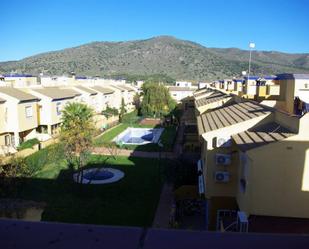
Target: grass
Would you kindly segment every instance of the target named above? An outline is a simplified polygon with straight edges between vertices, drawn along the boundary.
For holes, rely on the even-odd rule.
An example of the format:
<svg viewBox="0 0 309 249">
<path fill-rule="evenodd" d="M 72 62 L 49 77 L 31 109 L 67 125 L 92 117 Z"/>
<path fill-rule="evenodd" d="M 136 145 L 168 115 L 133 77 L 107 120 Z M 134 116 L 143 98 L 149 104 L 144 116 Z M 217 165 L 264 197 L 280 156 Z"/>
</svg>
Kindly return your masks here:
<svg viewBox="0 0 309 249">
<path fill-rule="evenodd" d="M 18 151 L 26 149 L 31 148 L 35 145 L 39 143 L 39 140 L 36 138 L 32 138 L 34 139 L 30 139 L 20 144 L 17 149 Z"/>
<path fill-rule="evenodd" d="M 135 111 L 124 115 L 123 119 L 121 124 L 107 131 L 102 135 L 95 140 L 95 146 L 103 146 L 109 143 L 111 143 L 114 138 L 122 132 L 129 127 L 142 128 L 160 128 L 156 125 L 140 125 L 139 123 L 142 117 L 137 116 L 137 112 Z M 174 142 L 176 135 L 177 130 L 175 126 L 170 126 L 168 127 L 164 127 L 164 130 L 161 136 L 161 141 L 163 145 L 163 151 L 172 151 Z M 124 149 L 142 151 L 156 152 L 160 151 L 160 147 L 156 144 L 149 143 L 151 144 L 139 145 L 124 145 L 122 148 Z"/>
<path fill-rule="evenodd" d="M 112 128 L 111 129 L 106 131 L 103 135 L 99 136 L 95 141 L 95 145 L 98 146 L 103 145 L 108 142 L 111 142 L 116 136 L 122 132 L 127 128 L 130 127 L 126 124 L 122 124 L 122 123 Z"/>
<path fill-rule="evenodd" d="M 116 127 L 106 132 L 95 140 L 95 145 L 98 146 L 103 146 L 109 143 L 112 143 L 112 140 L 119 134 L 129 127 L 144 128 L 154 128 L 154 126 L 148 125 L 141 125 L 135 124 L 131 125 L 127 124 L 121 124 Z M 172 151 L 174 142 L 176 135 L 177 131 L 175 126 L 171 126 L 167 127 L 164 127 L 164 132 L 163 130 L 160 140 L 161 138 L 161 142 L 163 145 L 163 151 Z M 156 144 L 150 143 L 151 144 L 139 145 L 123 145 L 122 148 L 124 149 L 142 151 L 159 151 L 160 147 Z"/>
<path fill-rule="evenodd" d="M 102 167 L 106 161 L 109 166 L 121 170 L 125 173 L 125 177 L 120 181 L 115 183 L 104 185 L 79 185 L 72 182 L 72 173 L 63 159 L 45 165 L 30 179 L 15 179 L 22 181 L 15 197 L 29 200 L 45 202 L 47 205 L 42 216 L 42 220 L 47 221 L 93 224 L 136 226 L 151 226 L 159 198 L 164 175 L 165 166 L 172 162 L 166 161 L 161 161 L 162 166 L 159 166 L 159 161 L 155 159 L 120 157 L 114 159 L 103 156 L 92 155 L 90 159 L 88 167 Z"/>
<path fill-rule="evenodd" d="M 156 152 L 160 151 L 160 149 L 163 151 L 172 151 L 173 149 L 174 142 L 176 135 L 177 131 L 175 126 L 171 126 L 167 127 L 164 127 L 164 129 L 161 135 L 160 139 L 162 144 L 163 144 L 163 148 L 162 149 L 158 146 L 158 144 L 151 143 L 143 145 L 124 145 L 123 148 L 131 150 L 143 151 L 147 151 L 151 152 L 152 151 Z"/>
</svg>

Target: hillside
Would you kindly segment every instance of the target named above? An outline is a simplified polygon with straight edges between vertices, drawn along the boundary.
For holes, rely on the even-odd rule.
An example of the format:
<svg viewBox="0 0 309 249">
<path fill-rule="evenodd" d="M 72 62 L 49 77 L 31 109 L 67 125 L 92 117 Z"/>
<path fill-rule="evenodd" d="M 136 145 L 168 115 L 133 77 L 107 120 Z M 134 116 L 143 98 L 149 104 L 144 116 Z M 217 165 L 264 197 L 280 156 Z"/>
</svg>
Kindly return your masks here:
<svg viewBox="0 0 309 249">
<path fill-rule="evenodd" d="M 73 71 L 80 75 L 87 75 L 91 76 L 98 75 L 102 76 L 128 74 L 129 75 L 139 75 L 164 74 L 178 80 L 211 80 L 215 79 L 235 76 L 239 76 L 242 71 L 248 69 L 248 51 L 232 48 L 227 49 L 207 48 L 198 44 L 189 41 L 181 40 L 168 36 L 158 36 L 151 39 L 121 42 L 95 42 L 72 48 L 40 54 L 23 59 L 19 61 L 5 62 L 0 62 L 0 73 L 9 73 L 13 71 L 37 74 L 41 73 L 55 75 L 61 75 Z M 276 52 L 254 51 L 252 55 L 252 71 L 256 74 L 270 74 L 286 72 L 309 72 L 309 54 L 291 54 Z"/>
</svg>

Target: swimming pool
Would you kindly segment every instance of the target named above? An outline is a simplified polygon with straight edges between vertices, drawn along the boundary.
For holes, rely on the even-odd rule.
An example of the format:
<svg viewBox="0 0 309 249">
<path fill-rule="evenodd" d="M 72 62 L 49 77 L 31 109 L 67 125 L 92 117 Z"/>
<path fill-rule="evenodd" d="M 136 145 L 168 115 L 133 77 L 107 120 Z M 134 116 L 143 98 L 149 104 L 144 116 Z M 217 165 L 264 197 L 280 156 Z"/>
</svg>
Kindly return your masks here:
<svg viewBox="0 0 309 249">
<path fill-rule="evenodd" d="M 77 172 L 77 173 L 73 174 L 73 178 L 75 182 L 78 182 L 84 184 L 104 184 L 113 183 L 118 181 L 124 177 L 124 173 L 120 170 L 112 168 L 88 168 L 90 169 L 85 169 L 83 170 L 83 174 Z"/>
<path fill-rule="evenodd" d="M 117 143 L 132 145 L 142 145 L 150 143 L 158 143 L 160 137 L 164 129 L 162 128 L 133 128 L 129 127 L 124 131 L 117 136 L 113 141 Z"/>
</svg>

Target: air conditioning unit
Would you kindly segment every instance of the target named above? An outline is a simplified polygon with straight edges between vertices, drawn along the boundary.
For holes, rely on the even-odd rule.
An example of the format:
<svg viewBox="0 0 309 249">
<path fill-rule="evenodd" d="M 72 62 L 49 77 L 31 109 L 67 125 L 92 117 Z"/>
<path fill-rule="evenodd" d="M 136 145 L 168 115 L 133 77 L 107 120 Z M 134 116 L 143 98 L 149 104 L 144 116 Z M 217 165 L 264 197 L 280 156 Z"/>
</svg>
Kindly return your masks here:
<svg viewBox="0 0 309 249">
<path fill-rule="evenodd" d="M 230 136 L 225 136 L 227 137 L 217 137 L 216 140 L 216 147 L 230 147 L 232 145 L 232 141 Z"/>
<path fill-rule="evenodd" d="M 227 154 L 216 154 L 215 160 L 217 165 L 227 165 L 231 164 L 231 155 Z"/>
<path fill-rule="evenodd" d="M 230 177 L 230 176 L 229 172 L 228 172 L 219 171 L 215 172 L 215 181 L 218 182 L 228 182 Z"/>
</svg>

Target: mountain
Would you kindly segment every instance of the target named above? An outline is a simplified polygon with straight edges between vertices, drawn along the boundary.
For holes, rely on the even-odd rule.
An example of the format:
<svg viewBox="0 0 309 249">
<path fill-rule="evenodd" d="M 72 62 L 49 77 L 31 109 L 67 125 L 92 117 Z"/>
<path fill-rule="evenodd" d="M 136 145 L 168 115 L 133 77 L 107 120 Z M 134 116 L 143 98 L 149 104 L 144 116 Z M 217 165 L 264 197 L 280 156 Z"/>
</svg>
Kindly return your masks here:
<svg viewBox="0 0 309 249">
<path fill-rule="evenodd" d="M 13 71 L 21 73 L 27 73 L 38 74 L 42 72 L 49 75 L 61 75 L 73 71 L 78 75 L 98 76 L 119 75 L 144 75 L 161 74 L 166 75 L 178 80 L 210 80 L 235 76 L 239 76 L 242 71 L 247 70 L 249 53 L 248 51 L 235 48 L 222 49 L 216 48 L 208 48 L 196 43 L 189 41 L 181 40 L 168 36 L 161 36 L 143 40 L 119 42 L 95 42 L 75 47 L 57 51 L 44 53 L 22 59 L 18 61 L 0 62 L 0 73 L 9 73 Z M 291 54 L 278 52 L 252 51 L 252 74 L 256 74 L 261 75 L 288 72 L 300 73 L 309 72 L 309 54 Z"/>
</svg>

